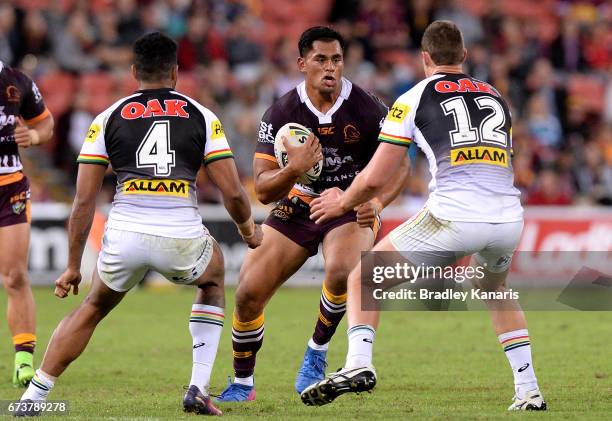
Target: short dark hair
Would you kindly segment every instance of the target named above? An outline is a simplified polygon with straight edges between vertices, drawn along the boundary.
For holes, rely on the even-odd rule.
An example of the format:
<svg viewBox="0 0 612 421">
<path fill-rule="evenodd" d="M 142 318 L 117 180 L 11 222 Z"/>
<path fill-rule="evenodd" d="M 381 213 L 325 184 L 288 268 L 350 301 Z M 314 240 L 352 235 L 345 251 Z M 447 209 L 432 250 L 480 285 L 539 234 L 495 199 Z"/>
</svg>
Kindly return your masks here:
<svg viewBox="0 0 612 421">
<path fill-rule="evenodd" d="M 426 29 L 422 38 L 421 44 L 422 50 L 428 53 L 436 65 L 451 65 L 462 64 L 464 57 L 464 45 L 462 33 L 453 21 L 439 20 L 431 23 Z"/>
<path fill-rule="evenodd" d="M 150 82 L 163 80 L 169 77 L 170 72 L 173 66 L 177 65 L 177 45 L 175 41 L 161 32 L 152 32 L 142 36 L 135 41 L 133 46 L 134 62 L 137 79 Z"/>
<path fill-rule="evenodd" d="M 298 44 L 298 48 L 300 57 L 304 57 L 313 47 L 313 43 L 317 40 L 327 42 L 338 41 L 344 53 L 345 47 L 345 41 L 340 33 L 330 27 L 324 26 L 314 26 L 304 31 L 300 37 Z"/>
</svg>

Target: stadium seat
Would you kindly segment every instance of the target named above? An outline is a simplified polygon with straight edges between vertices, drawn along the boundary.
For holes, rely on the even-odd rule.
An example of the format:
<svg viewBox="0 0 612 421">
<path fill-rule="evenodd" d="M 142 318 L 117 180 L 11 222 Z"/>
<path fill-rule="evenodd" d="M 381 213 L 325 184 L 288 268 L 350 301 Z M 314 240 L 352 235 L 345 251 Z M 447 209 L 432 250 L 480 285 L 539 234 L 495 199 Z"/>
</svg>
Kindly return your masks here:
<svg viewBox="0 0 612 421">
<path fill-rule="evenodd" d="M 76 88 L 76 81 L 71 74 L 62 72 L 52 72 L 44 75 L 37 80 L 37 83 L 45 100 L 46 105 L 54 116 L 59 117 L 70 107 L 73 101 Z"/>
<path fill-rule="evenodd" d="M 603 111 L 604 103 L 605 83 L 599 78 L 600 77 L 580 74 L 571 75 L 567 84 L 570 98 L 570 102 L 574 105 L 585 108 L 587 110 L 597 113 Z"/>
<path fill-rule="evenodd" d="M 88 92 L 90 100 L 89 102 L 88 111 L 95 115 L 101 112 L 119 98 L 119 94 L 116 90 L 116 83 L 110 74 L 101 72 L 95 73 L 87 73 L 80 76 L 79 83 L 79 89 Z"/>
<path fill-rule="evenodd" d="M 178 74 L 178 79 L 176 88 L 179 92 L 183 93 L 188 96 L 192 97 L 196 97 L 199 89 L 199 84 L 193 74 L 187 72 L 183 73 L 182 72 Z"/>
<path fill-rule="evenodd" d="M 112 77 L 106 72 L 97 72 L 95 73 L 88 73 L 82 74 L 79 80 L 79 89 L 83 89 L 91 92 L 96 93 L 100 91 L 106 91 L 113 90 L 115 86 L 115 83 Z"/>
</svg>

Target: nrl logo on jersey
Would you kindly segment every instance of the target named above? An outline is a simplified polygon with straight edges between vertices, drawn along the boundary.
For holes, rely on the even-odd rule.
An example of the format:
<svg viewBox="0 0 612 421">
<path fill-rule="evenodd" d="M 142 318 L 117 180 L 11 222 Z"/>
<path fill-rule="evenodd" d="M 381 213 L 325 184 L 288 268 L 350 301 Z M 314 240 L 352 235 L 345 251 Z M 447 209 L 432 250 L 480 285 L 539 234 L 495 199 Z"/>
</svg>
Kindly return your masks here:
<svg viewBox="0 0 612 421">
<path fill-rule="evenodd" d="M 0 106 L 0 129 L 1 129 L 8 125 L 14 125 L 16 120 L 16 116 L 11 114 L 8 115 L 4 113 L 4 106 Z"/>
<path fill-rule="evenodd" d="M 162 179 L 158 180 L 132 179 L 123 183 L 123 194 L 135 194 L 158 195 L 164 196 L 187 197 L 188 195 L 189 187 L 188 182 L 181 180 L 168 180 Z"/>
<path fill-rule="evenodd" d="M 508 155 L 506 150 L 497 148 L 480 146 L 468 147 L 451 150 L 451 166 L 456 166 L 475 163 L 495 165 L 504 167 L 508 167 Z"/>
</svg>

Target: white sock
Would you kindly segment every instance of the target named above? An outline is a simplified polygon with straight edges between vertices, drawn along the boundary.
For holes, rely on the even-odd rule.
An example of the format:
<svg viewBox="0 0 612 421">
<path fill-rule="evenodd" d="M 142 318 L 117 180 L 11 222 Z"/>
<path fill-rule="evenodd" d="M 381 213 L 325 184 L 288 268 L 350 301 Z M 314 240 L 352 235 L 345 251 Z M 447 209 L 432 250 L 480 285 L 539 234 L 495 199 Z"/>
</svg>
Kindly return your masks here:
<svg viewBox="0 0 612 421">
<path fill-rule="evenodd" d="M 35 376 L 31 381 L 28 387 L 22 396 L 20 400 L 27 400 L 42 401 L 46 400 L 49 393 L 53 387 L 56 380 L 56 378 L 45 373 L 40 369 L 38 369 Z"/>
<path fill-rule="evenodd" d="M 200 304 L 193 304 L 189 325 L 189 329 L 192 336 L 193 344 L 193 359 L 192 376 L 190 381 L 190 385 L 195 385 L 205 394 L 209 385 L 212 368 L 214 363 L 223 326 L 224 314 L 224 309 L 219 307 Z"/>
<path fill-rule="evenodd" d="M 321 345 L 315 343 L 313 339 L 311 337 L 310 340 L 308 342 L 308 347 L 309 347 L 314 350 L 321 351 L 327 351 L 329 347 L 329 342 L 326 343 Z"/>
<path fill-rule="evenodd" d="M 530 342 L 527 328 L 504 333 L 498 336 L 499 340 L 503 347 L 506 355 L 513 371 L 516 395 L 522 400 L 525 396 L 526 392 L 538 389 L 537 381 L 533 367 Z"/>
<path fill-rule="evenodd" d="M 355 325 L 348 330 L 348 342 L 349 340 L 348 352 L 346 360 L 345 368 L 354 368 L 366 366 L 372 364 L 372 352 L 375 335 L 375 331 L 372 326 L 360 324 L 362 325 Z"/>
<path fill-rule="evenodd" d="M 254 387 L 254 376 L 252 375 L 244 378 L 235 377 L 234 379 L 234 383 L 252 387 L 253 385 Z"/>
</svg>

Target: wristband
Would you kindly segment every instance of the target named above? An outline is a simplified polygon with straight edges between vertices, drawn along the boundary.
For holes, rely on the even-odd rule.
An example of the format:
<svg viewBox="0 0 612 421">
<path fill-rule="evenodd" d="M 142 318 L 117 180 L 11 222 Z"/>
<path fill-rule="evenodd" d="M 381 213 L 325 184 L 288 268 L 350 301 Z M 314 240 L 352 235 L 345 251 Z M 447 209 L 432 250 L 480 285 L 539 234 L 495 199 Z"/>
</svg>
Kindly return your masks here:
<svg viewBox="0 0 612 421">
<path fill-rule="evenodd" d="M 28 130 L 30 137 L 31 141 L 31 145 L 39 145 L 40 143 L 40 136 L 36 129 L 30 129 Z"/>
<path fill-rule="evenodd" d="M 242 223 L 236 223 L 236 225 L 240 233 L 243 237 L 248 238 L 254 235 L 255 231 L 255 224 L 253 219 L 251 215 L 248 220 Z"/>
</svg>

